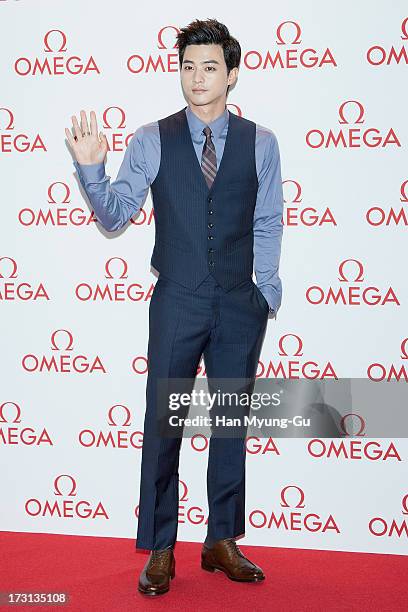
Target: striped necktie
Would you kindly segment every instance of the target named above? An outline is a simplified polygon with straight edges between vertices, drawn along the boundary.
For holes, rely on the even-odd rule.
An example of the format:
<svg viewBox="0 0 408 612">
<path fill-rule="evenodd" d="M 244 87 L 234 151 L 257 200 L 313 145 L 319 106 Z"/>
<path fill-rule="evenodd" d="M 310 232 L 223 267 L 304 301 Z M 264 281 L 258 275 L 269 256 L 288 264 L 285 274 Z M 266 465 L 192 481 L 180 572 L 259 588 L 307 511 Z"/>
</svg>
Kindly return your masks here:
<svg viewBox="0 0 408 612">
<path fill-rule="evenodd" d="M 204 135 L 205 133 L 206 139 L 203 148 L 202 156 L 201 161 L 201 166 L 206 182 L 210 189 L 215 178 L 217 171 L 217 164 L 216 153 L 214 144 L 211 139 L 211 130 L 207 125 L 203 130 Z"/>
</svg>

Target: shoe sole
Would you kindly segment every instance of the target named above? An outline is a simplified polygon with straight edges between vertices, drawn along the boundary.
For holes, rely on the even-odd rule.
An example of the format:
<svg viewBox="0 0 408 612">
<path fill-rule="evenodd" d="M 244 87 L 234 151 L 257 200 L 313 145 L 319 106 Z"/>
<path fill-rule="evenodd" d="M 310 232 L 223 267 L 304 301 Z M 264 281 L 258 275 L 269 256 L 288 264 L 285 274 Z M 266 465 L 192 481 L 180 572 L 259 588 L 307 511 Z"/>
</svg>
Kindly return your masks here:
<svg viewBox="0 0 408 612">
<path fill-rule="evenodd" d="M 144 595 L 151 596 L 159 596 L 168 592 L 170 590 L 168 589 L 167 589 L 163 591 L 145 591 L 138 588 L 138 591 Z"/>
<path fill-rule="evenodd" d="M 158 591 L 154 591 L 144 590 L 139 587 L 138 586 L 138 591 L 143 594 L 145 595 L 152 596 L 156 596 L 164 594 L 168 592 L 170 588 L 169 586 L 166 590 Z M 171 581 L 175 576 L 175 574 L 169 576 Z"/>
<path fill-rule="evenodd" d="M 209 566 L 205 564 L 201 563 L 201 568 L 206 571 L 211 572 L 220 571 L 226 575 L 230 580 L 241 582 L 260 582 L 264 580 L 265 580 L 265 576 L 252 578 L 238 578 L 230 576 L 224 569 L 218 566 Z"/>
</svg>

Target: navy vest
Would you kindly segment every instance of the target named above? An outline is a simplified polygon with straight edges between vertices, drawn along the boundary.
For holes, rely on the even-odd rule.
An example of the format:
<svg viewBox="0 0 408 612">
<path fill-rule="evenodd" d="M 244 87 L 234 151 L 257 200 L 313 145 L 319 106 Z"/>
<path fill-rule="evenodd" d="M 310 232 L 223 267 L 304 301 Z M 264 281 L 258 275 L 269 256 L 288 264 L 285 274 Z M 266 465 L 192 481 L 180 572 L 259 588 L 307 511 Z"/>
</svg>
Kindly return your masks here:
<svg viewBox="0 0 408 612">
<path fill-rule="evenodd" d="M 159 171 L 151 186 L 155 220 L 155 243 L 150 264 L 166 277 L 194 290 L 210 273 L 227 292 L 243 281 L 251 278 L 253 270 L 253 219 L 258 187 L 255 156 L 256 123 L 229 112 L 228 130 L 222 158 L 212 188 L 208 188 L 194 148 L 185 111 L 184 109 L 158 121 L 161 145 L 161 155 Z"/>
</svg>

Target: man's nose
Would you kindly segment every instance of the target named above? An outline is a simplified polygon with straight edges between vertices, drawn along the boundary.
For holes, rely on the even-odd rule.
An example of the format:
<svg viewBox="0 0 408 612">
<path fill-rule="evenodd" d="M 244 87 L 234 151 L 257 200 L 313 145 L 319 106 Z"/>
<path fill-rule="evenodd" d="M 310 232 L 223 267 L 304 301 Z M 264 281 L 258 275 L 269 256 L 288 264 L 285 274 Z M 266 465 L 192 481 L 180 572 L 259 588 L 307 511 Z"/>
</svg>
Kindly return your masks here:
<svg viewBox="0 0 408 612">
<path fill-rule="evenodd" d="M 203 82 L 203 75 L 200 73 L 196 72 L 193 78 L 193 83 L 195 84 L 199 84 Z"/>
</svg>

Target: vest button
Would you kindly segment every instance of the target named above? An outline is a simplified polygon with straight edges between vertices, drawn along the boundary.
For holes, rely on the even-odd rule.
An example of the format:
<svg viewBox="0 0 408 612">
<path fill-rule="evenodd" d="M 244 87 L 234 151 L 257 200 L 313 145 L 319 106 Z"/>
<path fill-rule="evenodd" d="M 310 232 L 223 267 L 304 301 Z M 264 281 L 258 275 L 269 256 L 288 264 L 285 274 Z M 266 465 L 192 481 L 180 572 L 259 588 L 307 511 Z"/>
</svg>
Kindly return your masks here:
<svg viewBox="0 0 408 612">
<path fill-rule="evenodd" d="M 212 202 L 213 200 L 213 199 L 210 195 L 207 199 L 208 202 Z"/>
<path fill-rule="evenodd" d="M 209 235 L 208 238 L 208 240 L 213 240 L 214 237 L 211 235 Z"/>
<path fill-rule="evenodd" d="M 213 210 L 209 210 L 208 213 L 210 215 L 214 214 L 213 213 Z"/>
<path fill-rule="evenodd" d="M 208 227 L 211 228 L 215 227 L 214 226 L 214 224 L 212 223 L 208 223 Z"/>
<path fill-rule="evenodd" d="M 214 249 L 210 248 L 208 249 L 208 253 L 213 253 Z"/>
</svg>

